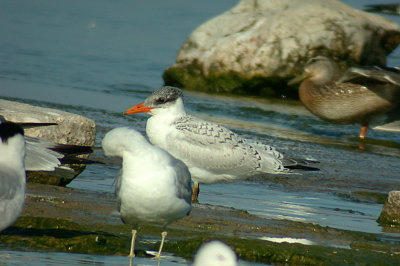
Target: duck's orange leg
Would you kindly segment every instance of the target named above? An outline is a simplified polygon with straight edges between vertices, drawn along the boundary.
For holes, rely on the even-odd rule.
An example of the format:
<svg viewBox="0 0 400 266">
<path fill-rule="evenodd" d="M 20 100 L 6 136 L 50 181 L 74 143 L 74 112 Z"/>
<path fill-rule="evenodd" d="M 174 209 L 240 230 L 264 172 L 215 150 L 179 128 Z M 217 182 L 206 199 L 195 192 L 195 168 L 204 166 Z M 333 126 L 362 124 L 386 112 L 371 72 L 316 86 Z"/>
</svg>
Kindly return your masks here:
<svg viewBox="0 0 400 266">
<path fill-rule="evenodd" d="M 199 185 L 198 182 L 194 182 L 192 192 L 192 202 L 198 202 L 199 189 Z"/>
<path fill-rule="evenodd" d="M 362 125 L 359 136 L 360 139 L 365 139 L 366 133 L 367 133 L 368 125 Z"/>
</svg>

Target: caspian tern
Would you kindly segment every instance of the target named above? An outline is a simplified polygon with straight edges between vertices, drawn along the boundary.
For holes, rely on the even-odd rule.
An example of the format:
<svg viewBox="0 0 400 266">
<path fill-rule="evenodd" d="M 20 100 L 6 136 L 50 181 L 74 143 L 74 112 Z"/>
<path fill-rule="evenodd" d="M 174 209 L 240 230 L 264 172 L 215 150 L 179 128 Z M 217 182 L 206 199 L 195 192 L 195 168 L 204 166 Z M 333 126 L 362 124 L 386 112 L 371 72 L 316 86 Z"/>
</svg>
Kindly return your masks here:
<svg viewBox="0 0 400 266">
<path fill-rule="evenodd" d="M 21 127 L 14 123 L 8 122 L 4 122 L 0 124 L 0 207 L 0 231 L 6 228 L 15 222 L 23 210 L 25 199 L 25 191 L 26 177 L 24 165 L 25 149 L 24 131 Z"/>
<path fill-rule="evenodd" d="M 213 240 L 202 245 L 196 253 L 194 261 L 193 266 L 237 266 L 238 264 L 237 257 L 233 250 L 229 246 L 222 242 L 217 240 Z"/>
<path fill-rule="evenodd" d="M 146 133 L 151 143 L 167 151 L 175 157 L 183 161 L 188 167 L 194 182 L 192 201 L 197 201 L 199 183 L 213 183 L 241 179 L 264 173 L 276 174 L 281 173 L 289 173 L 294 169 L 309 170 L 319 170 L 316 168 L 307 166 L 300 163 L 308 164 L 308 160 L 297 161 L 285 157 L 273 147 L 258 142 L 245 139 L 230 130 L 215 123 L 205 121 L 187 114 L 184 107 L 182 90 L 174 87 L 164 86 L 154 92 L 142 103 L 125 110 L 124 114 L 147 113 L 151 115 L 147 122 Z"/>
<path fill-rule="evenodd" d="M 188 215 L 191 210 L 191 193 L 192 193 L 190 172 L 185 164 L 160 148 L 152 145 L 146 140 L 144 136 L 135 130 L 127 127 L 123 127 L 114 129 L 107 133 L 102 141 L 102 145 L 104 152 L 107 156 L 116 156 L 122 158 L 122 169 L 119 174 L 116 184 L 115 190 L 118 201 L 120 215 L 123 222 L 128 224 L 133 225 L 130 258 L 131 265 L 134 254 L 134 246 L 137 227 L 141 224 L 153 224 L 163 226 L 161 244 L 156 258 L 159 260 L 161 253 L 164 241 L 167 234 L 166 230 L 166 226 L 171 223 Z"/>
</svg>

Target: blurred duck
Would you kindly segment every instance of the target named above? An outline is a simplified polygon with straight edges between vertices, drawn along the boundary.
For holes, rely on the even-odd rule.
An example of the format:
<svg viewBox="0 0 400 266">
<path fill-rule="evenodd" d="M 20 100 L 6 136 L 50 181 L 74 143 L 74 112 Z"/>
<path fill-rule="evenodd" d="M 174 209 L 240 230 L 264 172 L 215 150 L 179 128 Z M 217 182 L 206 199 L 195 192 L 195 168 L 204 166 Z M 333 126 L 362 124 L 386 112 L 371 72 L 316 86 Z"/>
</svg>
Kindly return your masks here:
<svg viewBox="0 0 400 266">
<path fill-rule="evenodd" d="M 350 124 L 357 123 L 361 124 L 361 130 L 358 138 L 365 139 L 368 126 L 372 126 L 373 129 L 394 132 L 400 132 L 400 72 L 394 68 L 366 67 L 368 68 L 354 67 L 350 68 L 342 74 L 337 64 L 322 55 L 309 60 L 305 66 L 303 74 L 289 81 L 289 85 L 301 82 L 299 89 L 299 97 L 301 101 L 310 112 L 324 120 L 337 124 Z"/>
</svg>

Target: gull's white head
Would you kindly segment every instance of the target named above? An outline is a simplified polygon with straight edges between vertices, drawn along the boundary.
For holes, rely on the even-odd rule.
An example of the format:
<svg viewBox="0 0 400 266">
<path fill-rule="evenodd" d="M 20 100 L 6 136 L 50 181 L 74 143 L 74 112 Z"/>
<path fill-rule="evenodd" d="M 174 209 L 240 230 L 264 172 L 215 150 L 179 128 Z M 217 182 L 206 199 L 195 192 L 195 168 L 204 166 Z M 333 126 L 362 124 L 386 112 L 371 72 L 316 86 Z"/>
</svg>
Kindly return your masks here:
<svg viewBox="0 0 400 266">
<path fill-rule="evenodd" d="M 134 106 L 126 110 L 123 114 L 147 113 L 151 115 L 156 115 L 154 114 L 162 113 L 166 109 L 176 109 L 177 112 L 184 112 L 183 105 L 183 93 L 181 89 L 174 87 L 168 86 L 164 86 L 154 92 L 142 103 Z"/>
<path fill-rule="evenodd" d="M 150 145 L 144 136 L 140 133 L 134 129 L 126 127 L 119 127 L 121 128 L 116 128 L 108 132 L 105 136 L 102 141 L 102 145 L 105 155 L 110 156 L 117 156 L 122 157 L 124 152 L 129 151 L 127 152 L 135 153 L 135 151 L 141 150 L 145 145 Z"/>
<path fill-rule="evenodd" d="M 214 240 L 207 243 L 203 244 L 197 252 L 194 261 L 193 266 L 237 266 L 238 262 L 237 257 L 233 250 L 227 245 L 220 241 Z"/>
</svg>

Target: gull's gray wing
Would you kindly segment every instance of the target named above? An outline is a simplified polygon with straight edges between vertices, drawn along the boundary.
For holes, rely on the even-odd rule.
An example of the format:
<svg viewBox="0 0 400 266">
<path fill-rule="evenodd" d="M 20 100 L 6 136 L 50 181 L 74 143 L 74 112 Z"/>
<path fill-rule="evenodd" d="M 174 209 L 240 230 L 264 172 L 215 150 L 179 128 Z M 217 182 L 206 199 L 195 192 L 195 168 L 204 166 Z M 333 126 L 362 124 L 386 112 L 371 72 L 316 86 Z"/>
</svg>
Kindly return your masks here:
<svg viewBox="0 0 400 266">
<path fill-rule="evenodd" d="M 177 197 L 183 199 L 188 203 L 191 204 L 192 192 L 191 179 L 191 175 L 186 165 L 180 160 L 173 157 L 172 158 L 174 161 L 174 166 L 176 170 L 177 174 L 177 181 L 176 179 L 177 185 Z"/>
<path fill-rule="evenodd" d="M 122 176 L 123 170 L 122 167 L 119 171 L 117 176 L 115 180 L 115 190 L 114 190 L 116 198 L 117 198 L 117 208 L 118 212 L 120 212 L 121 202 L 119 195 L 120 190 L 121 186 Z"/>
</svg>

